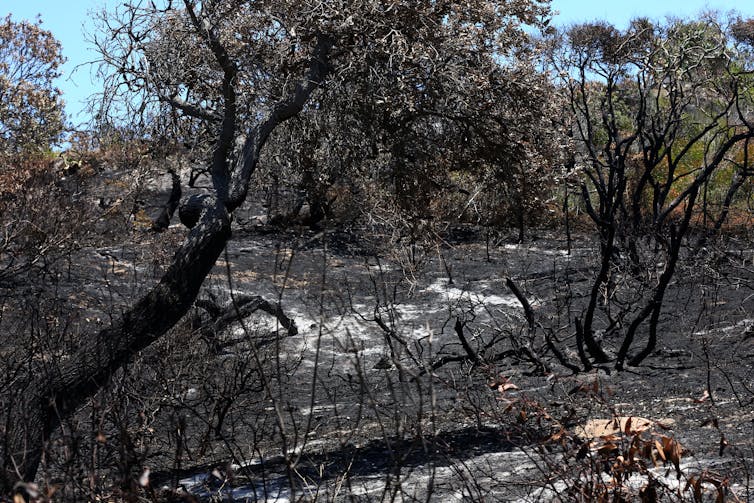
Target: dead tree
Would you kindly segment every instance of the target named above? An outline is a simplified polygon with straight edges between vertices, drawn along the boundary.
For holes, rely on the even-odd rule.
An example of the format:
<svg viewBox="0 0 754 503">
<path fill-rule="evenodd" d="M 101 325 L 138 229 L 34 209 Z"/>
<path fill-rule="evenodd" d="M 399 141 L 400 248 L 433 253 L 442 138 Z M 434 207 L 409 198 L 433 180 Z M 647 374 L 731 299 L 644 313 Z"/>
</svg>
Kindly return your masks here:
<svg viewBox="0 0 754 503">
<path fill-rule="evenodd" d="M 639 364 L 655 350 L 664 300 L 699 210 L 697 196 L 724 169 L 738 164 L 713 231 L 719 230 L 735 195 L 748 174 L 748 150 L 754 131 L 749 119 L 751 103 L 743 91 L 748 70 L 742 70 L 736 54 L 730 50 L 728 34 L 713 17 L 703 24 L 675 21 L 659 26 L 644 20 L 635 20 L 624 32 L 602 22 L 571 27 L 563 36 L 569 41 L 552 61 L 563 77 L 562 88 L 568 98 L 575 147 L 574 156 L 584 176 L 582 202 L 598 233 L 600 249 L 598 265 L 582 314 L 574 319 L 577 349 L 584 368 L 614 360 L 616 369 Z M 604 349 L 595 332 L 622 340 L 614 355 Z M 630 356 L 630 351 L 646 328 L 645 346 Z M 616 280 L 631 283 L 622 289 L 616 286 Z M 743 163 L 731 162 L 742 151 Z M 705 152 L 701 159 L 693 152 Z"/>
</svg>

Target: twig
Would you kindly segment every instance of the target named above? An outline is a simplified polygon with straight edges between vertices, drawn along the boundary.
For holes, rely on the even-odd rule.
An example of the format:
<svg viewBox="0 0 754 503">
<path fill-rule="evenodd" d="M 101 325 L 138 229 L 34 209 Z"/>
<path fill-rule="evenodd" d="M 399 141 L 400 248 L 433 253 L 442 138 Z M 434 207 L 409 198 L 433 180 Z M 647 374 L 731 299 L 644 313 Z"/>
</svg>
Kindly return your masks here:
<svg viewBox="0 0 754 503">
<path fill-rule="evenodd" d="M 458 318 L 456 319 L 455 328 L 456 333 L 458 336 L 460 341 L 470 360 L 476 363 L 481 363 L 481 359 L 478 355 L 469 344 L 465 336 L 464 331 L 464 323 Z"/>
<path fill-rule="evenodd" d="M 536 323 L 533 309 L 527 298 L 523 294 L 517 284 L 510 278 L 506 278 L 506 285 L 512 292 L 522 306 L 529 328 L 530 334 L 533 335 L 536 330 Z M 567 358 L 557 347 L 550 336 L 546 332 L 545 340 L 548 347 L 559 362 L 574 373 L 578 373 L 581 369 L 577 366 L 571 363 Z M 540 358 L 527 348 L 525 348 L 529 357 L 544 369 L 547 369 Z"/>
</svg>

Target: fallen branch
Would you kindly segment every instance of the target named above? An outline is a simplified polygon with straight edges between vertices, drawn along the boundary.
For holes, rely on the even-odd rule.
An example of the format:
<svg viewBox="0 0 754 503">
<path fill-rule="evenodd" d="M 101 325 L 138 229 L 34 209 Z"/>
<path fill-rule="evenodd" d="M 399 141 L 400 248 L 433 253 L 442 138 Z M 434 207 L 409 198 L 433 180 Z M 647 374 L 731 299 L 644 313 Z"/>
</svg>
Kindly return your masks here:
<svg viewBox="0 0 754 503">
<path fill-rule="evenodd" d="M 519 288 L 511 278 L 506 278 L 506 285 L 512 292 L 522 306 L 524 310 L 525 317 L 531 331 L 535 330 L 535 325 L 534 312 L 527 298 L 523 294 Z"/>
<path fill-rule="evenodd" d="M 217 305 L 214 301 L 207 299 L 200 299 L 195 302 L 196 306 L 201 308 L 209 314 L 210 319 L 210 323 L 201 328 L 214 334 L 220 333 L 232 324 L 251 315 L 255 312 L 261 310 L 277 318 L 281 326 L 287 330 L 289 336 L 295 335 L 299 332 L 294 321 L 286 316 L 279 304 L 272 303 L 259 296 L 242 296 L 237 298 L 235 302 L 224 308 Z"/>
</svg>

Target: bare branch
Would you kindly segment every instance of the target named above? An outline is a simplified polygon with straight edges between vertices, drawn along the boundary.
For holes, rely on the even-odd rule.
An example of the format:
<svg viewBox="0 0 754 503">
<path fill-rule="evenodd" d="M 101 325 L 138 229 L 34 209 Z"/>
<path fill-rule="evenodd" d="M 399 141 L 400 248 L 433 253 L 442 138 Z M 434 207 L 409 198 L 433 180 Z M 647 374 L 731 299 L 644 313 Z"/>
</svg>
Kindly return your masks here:
<svg viewBox="0 0 754 503">
<path fill-rule="evenodd" d="M 320 34 L 312 58 L 311 65 L 307 74 L 304 79 L 297 83 L 292 94 L 276 104 L 261 123 L 254 127 L 247 136 L 234 174 L 230 196 L 225 204 L 231 212 L 245 200 L 251 176 L 256 168 L 261 150 L 273 129 L 281 123 L 299 113 L 313 91 L 322 84 L 329 70 L 328 56 L 334 42 L 330 37 Z"/>
<path fill-rule="evenodd" d="M 173 107 L 181 111 L 185 114 L 194 118 L 216 122 L 222 119 L 220 115 L 216 113 L 189 103 L 176 96 L 166 96 L 160 93 L 159 97 L 160 101 L 168 103 Z"/>
</svg>

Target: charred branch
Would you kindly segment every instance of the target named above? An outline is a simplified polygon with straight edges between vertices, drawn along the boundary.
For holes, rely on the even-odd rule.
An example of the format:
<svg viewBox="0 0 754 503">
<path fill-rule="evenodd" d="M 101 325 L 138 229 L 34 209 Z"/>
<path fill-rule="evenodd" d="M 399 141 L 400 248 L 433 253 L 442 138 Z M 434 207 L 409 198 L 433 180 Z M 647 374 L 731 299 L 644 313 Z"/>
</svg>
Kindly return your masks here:
<svg viewBox="0 0 754 503">
<path fill-rule="evenodd" d="M 279 304 L 269 302 L 260 296 L 242 296 L 237 298 L 227 306 L 223 307 L 208 299 L 198 299 L 194 304 L 208 313 L 210 319 L 203 323 L 200 330 L 213 337 L 226 330 L 231 325 L 245 318 L 258 311 L 263 311 L 275 317 L 280 325 L 286 330 L 288 335 L 296 335 L 298 331 L 295 321 L 286 315 Z"/>
<path fill-rule="evenodd" d="M 533 336 L 538 326 L 536 322 L 533 309 L 529 301 L 512 278 L 506 278 L 506 284 L 522 306 L 528 325 L 531 337 Z M 575 373 L 580 372 L 580 368 L 570 362 L 567 358 L 557 347 L 549 334 L 545 332 L 545 341 L 548 348 L 562 365 Z M 531 357 L 536 360 L 543 369 L 545 368 L 544 363 L 530 351 Z"/>
<path fill-rule="evenodd" d="M 328 56 L 334 44 L 333 38 L 320 34 L 312 57 L 312 61 L 308 73 L 301 81 L 297 83 L 293 92 L 289 97 L 277 103 L 262 121 L 250 131 L 246 138 L 238 161 L 238 165 L 235 169 L 230 194 L 226 205 L 231 212 L 245 200 L 251 176 L 255 170 L 260 151 L 273 129 L 279 124 L 299 113 L 314 90 L 323 83 L 329 70 Z"/>
</svg>

